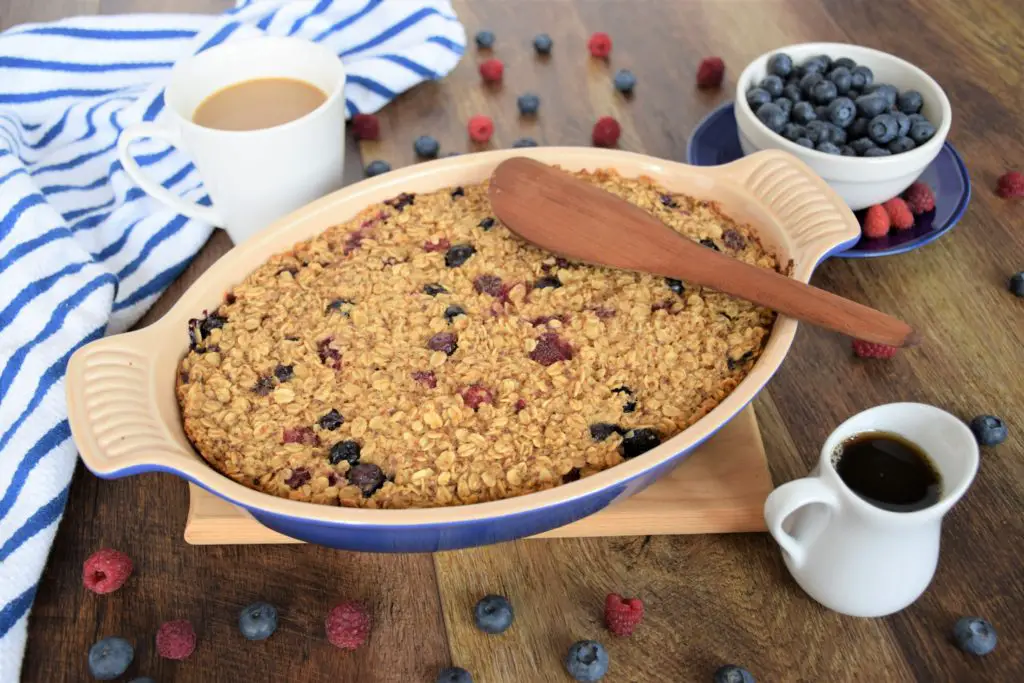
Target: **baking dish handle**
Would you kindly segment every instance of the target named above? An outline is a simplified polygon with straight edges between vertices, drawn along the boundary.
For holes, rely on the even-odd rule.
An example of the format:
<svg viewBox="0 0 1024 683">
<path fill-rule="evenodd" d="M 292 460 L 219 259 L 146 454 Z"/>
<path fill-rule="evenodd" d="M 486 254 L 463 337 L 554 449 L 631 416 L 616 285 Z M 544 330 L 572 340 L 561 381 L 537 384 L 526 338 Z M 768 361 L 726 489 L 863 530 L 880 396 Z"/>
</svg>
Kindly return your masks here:
<svg viewBox="0 0 1024 683">
<path fill-rule="evenodd" d="M 159 332 L 149 328 L 112 336 L 88 344 L 74 353 L 68 364 L 65 386 L 71 432 L 85 465 L 99 477 L 116 478 L 145 471 L 174 469 L 173 462 L 194 458 L 194 454 L 169 432 L 162 418 L 177 414 L 175 396 L 161 396 L 159 387 L 167 388 L 165 383 L 157 381 L 157 355 L 161 346 L 153 336 Z"/>
</svg>

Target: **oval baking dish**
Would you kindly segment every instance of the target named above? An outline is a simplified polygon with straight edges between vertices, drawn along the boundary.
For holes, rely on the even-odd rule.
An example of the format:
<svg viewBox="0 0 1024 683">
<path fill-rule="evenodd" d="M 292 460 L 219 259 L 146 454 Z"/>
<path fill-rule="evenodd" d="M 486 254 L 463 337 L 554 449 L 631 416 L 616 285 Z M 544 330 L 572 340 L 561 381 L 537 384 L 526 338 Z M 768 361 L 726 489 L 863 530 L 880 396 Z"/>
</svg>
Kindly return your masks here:
<svg viewBox="0 0 1024 683">
<path fill-rule="evenodd" d="M 804 164 L 785 152 L 765 151 L 721 167 L 694 167 L 623 151 L 556 147 L 479 153 L 419 164 L 352 185 L 325 197 L 280 220 L 225 255 L 203 274 L 162 319 L 147 328 L 98 340 L 77 351 L 69 362 L 66 387 L 72 433 L 86 466 L 100 477 L 115 478 L 152 471 L 173 473 L 249 511 L 262 524 L 285 535 L 326 546 L 363 551 L 420 552 L 483 545 L 536 534 L 575 521 L 642 489 L 664 474 L 747 405 L 781 365 L 795 335 L 796 321 L 779 316 L 761 357 L 736 389 L 702 419 L 647 453 L 583 479 L 537 493 L 491 502 L 442 508 L 385 510 L 328 506 L 285 499 L 246 488 L 208 466 L 186 438 L 175 393 L 176 367 L 189 348 L 187 321 L 205 309 L 216 309 L 227 291 L 268 258 L 351 217 L 368 206 L 404 192 L 423 192 L 485 180 L 500 161 L 512 156 L 527 156 L 571 170 L 610 168 L 627 177 L 644 175 L 670 190 L 717 202 L 727 216 L 753 226 L 765 247 L 775 252 L 781 264 L 792 263 L 791 276 L 806 283 L 816 265 L 831 253 L 850 247 L 861 235 L 856 219 L 838 196 Z"/>
</svg>

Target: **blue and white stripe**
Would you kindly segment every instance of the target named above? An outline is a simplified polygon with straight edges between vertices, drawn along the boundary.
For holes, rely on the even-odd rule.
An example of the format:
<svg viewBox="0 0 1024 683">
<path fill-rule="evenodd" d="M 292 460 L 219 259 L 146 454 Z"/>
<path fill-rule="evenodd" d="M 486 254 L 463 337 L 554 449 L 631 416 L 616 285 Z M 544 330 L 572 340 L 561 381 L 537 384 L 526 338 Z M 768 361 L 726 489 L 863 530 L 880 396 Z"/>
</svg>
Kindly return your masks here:
<svg viewBox="0 0 1024 683">
<path fill-rule="evenodd" d="M 162 89 L 171 65 L 178 59 L 239 35 L 262 31 L 275 35 L 293 35 L 325 43 L 345 60 L 349 80 L 345 92 L 348 114 L 376 111 L 396 95 L 425 80 L 444 77 L 457 63 L 465 48 L 465 33 L 448 1 L 318 0 L 245 0 L 222 16 L 154 15 L 76 18 L 45 24 L 19 26 L 0 34 L 0 439 L 0 681 L 18 680 L 25 640 L 27 617 L 67 496 L 76 457 L 66 418 L 62 377 L 70 354 L 87 341 L 128 329 L 183 271 L 213 228 L 172 213 L 133 186 L 116 159 L 116 138 L 126 124 L 160 118 L 163 105 Z M 150 139 L 133 148 L 141 166 L 164 186 L 194 201 L 209 202 L 196 169 L 184 155 Z"/>
</svg>

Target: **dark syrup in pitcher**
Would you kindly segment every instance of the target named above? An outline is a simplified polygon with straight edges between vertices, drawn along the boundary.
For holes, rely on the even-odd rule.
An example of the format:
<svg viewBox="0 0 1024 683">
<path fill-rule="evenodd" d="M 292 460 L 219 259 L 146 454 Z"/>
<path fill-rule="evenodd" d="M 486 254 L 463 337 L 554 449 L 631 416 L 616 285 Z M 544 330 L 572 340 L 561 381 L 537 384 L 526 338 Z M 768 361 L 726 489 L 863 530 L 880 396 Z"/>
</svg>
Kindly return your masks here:
<svg viewBox="0 0 1024 683">
<path fill-rule="evenodd" d="M 941 496 L 941 479 L 937 468 L 918 446 L 897 435 L 883 432 L 871 432 L 855 435 L 841 444 L 833 458 L 833 462 L 841 480 L 858 496 L 877 507 L 894 512 L 912 512 L 924 509 L 936 503 Z"/>
</svg>

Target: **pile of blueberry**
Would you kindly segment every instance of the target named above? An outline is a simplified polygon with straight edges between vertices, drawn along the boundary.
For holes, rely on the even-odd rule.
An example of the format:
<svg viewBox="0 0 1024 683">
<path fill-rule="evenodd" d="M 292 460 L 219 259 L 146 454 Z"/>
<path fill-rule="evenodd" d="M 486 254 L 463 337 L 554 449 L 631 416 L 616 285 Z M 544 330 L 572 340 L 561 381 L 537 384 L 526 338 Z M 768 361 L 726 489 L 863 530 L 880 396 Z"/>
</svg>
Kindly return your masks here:
<svg viewBox="0 0 1024 683">
<path fill-rule="evenodd" d="M 799 145 L 826 153 L 848 156 L 877 157 L 907 152 L 931 139 L 935 134 L 936 128 L 921 112 L 923 101 L 921 94 L 914 90 L 900 91 L 891 84 L 875 83 L 872 70 L 846 57 L 833 59 L 825 55 L 811 57 L 798 67 L 786 53 L 777 53 L 768 59 L 766 76 L 746 93 L 746 100 L 760 121 L 772 131 Z"/>
</svg>

